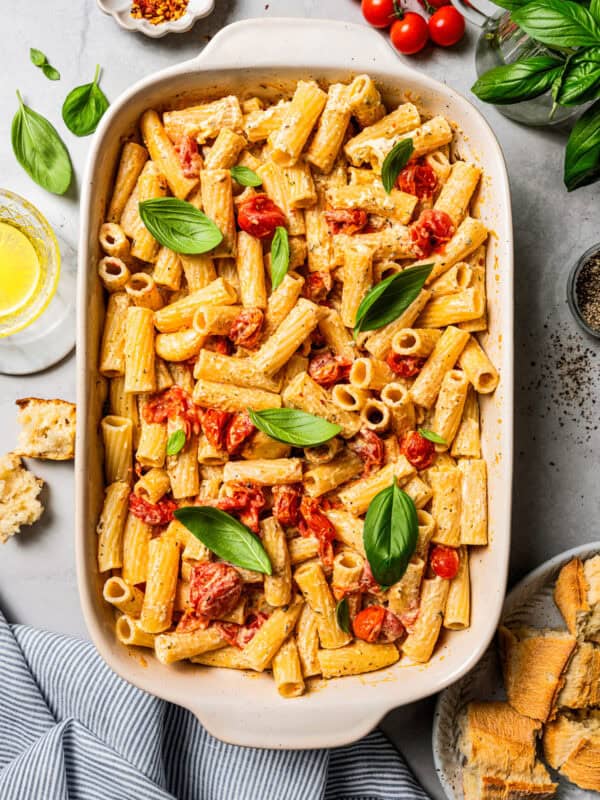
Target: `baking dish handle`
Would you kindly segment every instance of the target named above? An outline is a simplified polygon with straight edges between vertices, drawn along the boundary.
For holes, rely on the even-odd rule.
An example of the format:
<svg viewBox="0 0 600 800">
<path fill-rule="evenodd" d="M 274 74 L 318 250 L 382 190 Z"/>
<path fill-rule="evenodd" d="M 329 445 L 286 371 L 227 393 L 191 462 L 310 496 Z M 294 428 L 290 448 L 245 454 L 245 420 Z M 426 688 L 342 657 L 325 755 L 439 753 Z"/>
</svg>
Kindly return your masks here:
<svg viewBox="0 0 600 800">
<path fill-rule="evenodd" d="M 249 19 L 232 24 L 222 29 L 211 41 L 201 53 L 190 62 L 196 66 L 209 61 L 211 68 L 226 68 L 247 67 L 251 59 L 252 68 L 285 65 L 292 67 L 311 65 L 311 69 L 320 65 L 327 66 L 330 62 L 331 51 L 334 46 L 338 62 L 351 69 L 357 53 L 368 52 L 374 68 L 379 67 L 397 68 L 401 62 L 379 32 L 366 26 L 330 20 L 291 18 L 273 18 L 269 19 Z M 405 71 L 407 65 L 401 64 Z"/>
</svg>

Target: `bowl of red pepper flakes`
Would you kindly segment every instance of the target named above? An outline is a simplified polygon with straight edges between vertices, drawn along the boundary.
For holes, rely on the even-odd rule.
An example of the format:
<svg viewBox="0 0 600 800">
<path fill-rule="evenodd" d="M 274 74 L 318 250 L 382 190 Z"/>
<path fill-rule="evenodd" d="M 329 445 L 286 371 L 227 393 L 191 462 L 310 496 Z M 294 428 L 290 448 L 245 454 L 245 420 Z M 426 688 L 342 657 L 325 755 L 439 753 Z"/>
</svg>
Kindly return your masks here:
<svg viewBox="0 0 600 800">
<path fill-rule="evenodd" d="M 98 7 L 105 13 L 111 16 L 122 28 L 132 31 L 136 31 L 153 38 L 159 38 L 169 33 L 180 33 L 190 30 L 196 21 L 208 15 L 213 11 L 215 0 L 97 0 Z"/>
<path fill-rule="evenodd" d="M 592 337 L 600 340 L 600 242 L 587 250 L 573 266 L 569 275 L 567 286 L 567 299 L 570 310 L 581 328 Z"/>
</svg>

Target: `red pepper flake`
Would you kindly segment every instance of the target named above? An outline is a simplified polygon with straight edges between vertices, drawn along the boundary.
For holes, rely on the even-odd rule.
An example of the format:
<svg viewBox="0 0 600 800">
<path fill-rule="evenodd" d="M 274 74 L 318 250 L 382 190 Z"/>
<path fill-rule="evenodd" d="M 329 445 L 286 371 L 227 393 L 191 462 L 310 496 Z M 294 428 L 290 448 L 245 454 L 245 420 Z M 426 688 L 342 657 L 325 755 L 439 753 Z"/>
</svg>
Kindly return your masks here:
<svg viewBox="0 0 600 800">
<path fill-rule="evenodd" d="M 145 19 L 155 26 L 162 23 L 179 19 L 186 13 L 189 0 L 133 0 L 131 10 L 131 17 L 138 19 Z"/>
</svg>

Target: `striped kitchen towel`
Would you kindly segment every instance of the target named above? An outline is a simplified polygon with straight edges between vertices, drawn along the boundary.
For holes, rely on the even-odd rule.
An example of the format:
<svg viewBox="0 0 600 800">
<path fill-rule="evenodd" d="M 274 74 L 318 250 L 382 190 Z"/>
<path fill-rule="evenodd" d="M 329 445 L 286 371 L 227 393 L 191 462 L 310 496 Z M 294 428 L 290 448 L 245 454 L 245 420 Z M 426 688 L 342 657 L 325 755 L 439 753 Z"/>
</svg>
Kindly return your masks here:
<svg viewBox="0 0 600 800">
<path fill-rule="evenodd" d="M 294 751 L 258 750 L 227 745 L 210 736 L 190 712 L 146 694 L 123 681 L 105 665 L 91 643 L 76 638 L 19 625 L 9 626 L 0 612 L 0 799 L 5 800 L 150 800 L 334 800 L 428 800 L 426 795 L 399 755 L 378 730 L 356 744 L 332 750 Z"/>
</svg>

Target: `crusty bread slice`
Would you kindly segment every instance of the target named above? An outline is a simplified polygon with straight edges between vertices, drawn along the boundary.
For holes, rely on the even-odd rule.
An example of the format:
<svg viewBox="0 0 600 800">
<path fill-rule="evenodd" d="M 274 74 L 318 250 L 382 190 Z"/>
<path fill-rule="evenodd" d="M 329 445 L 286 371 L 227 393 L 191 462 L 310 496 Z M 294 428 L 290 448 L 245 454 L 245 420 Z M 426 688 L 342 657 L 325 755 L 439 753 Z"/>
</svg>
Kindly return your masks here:
<svg viewBox="0 0 600 800">
<path fill-rule="evenodd" d="M 583 562 L 577 558 L 573 559 L 561 569 L 555 585 L 554 598 L 571 634 L 595 641 L 600 642 L 600 554 Z"/>
<path fill-rule="evenodd" d="M 37 498 L 43 486 L 43 481 L 36 477 L 23 466 L 20 457 L 13 452 L 0 457 L 0 542 L 4 543 L 11 536 L 19 532 L 21 526 L 33 524 L 40 518 L 44 510 L 42 505 Z"/>
<path fill-rule="evenodd" d="M 22 428 L 19 437 L 19 447 L 15 452 L 19 455 L 27 457 L 54 460 L 68 460 L 74 458 L 76 422 L 76 404 L 57 399 L 43 399 L 30 397 L 17 400 L 18 410 L 18 420 Z"/>
<path fill-rule="evenodd" d="M 506 690 L 509 703 L 520 713 L 545 723 L 554 713 L 557 697 L 564 683 L 563 673 L 575 647 L 576 639 L 566 631 L 529 628 L 517 628 L 511 629 L 501 626 L 499 630 L 499 646 Z"/>
<path fill-rule="evenodd" d="M 581 642 L 576 648 L 572 658 L 564 675 L 564 685 L 558 696 L 557 706 L 565 708 L 579 709 L 600 704 L 600 646 L 589 642 Z"/>
<path fill-rule="evenodd" d="M 512 770 L 520 772 L 533 768 L 536 759 L 535 746 L 536 733 L 541 729 L 541 723 L 518 713 L 507 702 L 473 702 L 468 705 L 461 743 L 461 748 L 470 763 L 476 763 L 484 771 L 489 770 L 508 775 Z"/>
<path fill-rule="evenodd" d="M 600 710 L 589 710 L 584 712 L 568 712 L 562 713 L 544 728 L 543 745 L 545 758 L 552 767 L 558 770 L 579 787 L 600 792 Z"/>
<path fill-rule="evenodd" d="M 553 796 L 557 785 L 553 783 L 544 766 L 536 758 L 535 742 L 542 723 L 517 713 L 507 702 L 472 702 L 463 718 L 463 727 L 460 739 L 460 748 L 468 760 L 463 772 L 463 788 L 465 800 L 525 800 L 529 798 L 544 800 Z"/>
</svg>

